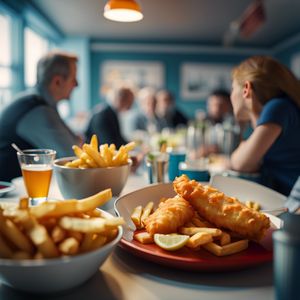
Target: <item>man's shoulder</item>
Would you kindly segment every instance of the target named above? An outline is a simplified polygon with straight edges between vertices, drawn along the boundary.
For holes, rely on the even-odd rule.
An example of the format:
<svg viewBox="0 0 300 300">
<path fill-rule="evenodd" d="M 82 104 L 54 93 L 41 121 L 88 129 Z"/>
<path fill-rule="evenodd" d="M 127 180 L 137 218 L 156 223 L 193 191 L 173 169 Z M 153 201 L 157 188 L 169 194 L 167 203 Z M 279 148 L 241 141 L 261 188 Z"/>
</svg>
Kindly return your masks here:
<svg viewBox="0 0 300 300">
<path fill-rule="evenodd" d="M 29 105 L 27 106 L 35 105 L 46 104 L 45 100 L 36 92 L 33 90 L 29 90 L 20 93 L 15 96 L 11 104 L 12 106 Z"/>
<path fill-rule="evenodd" d="M 26 91 L 20 93 L 14 97 L 10 104 L 8 104 L 5 108 L 3 112 L 3 114 L 5 114 L 12 111 L 14 112 L 19 111 L 19 112 L 24 111 L 28 111 L 26 110 L 31 109 L 36 106 L 45 105 L 46 103 L 42 97 L 33 91 Z"/>
<path fill-rule="evenodd" d="M 102 103 L 98 104 L 98 105 L 94 107 L 93 111 L 93 115 L 95 116 L 99 116 L 114 115 L 115 113 L 113 109 L 106 103 Z"/>
</svg>

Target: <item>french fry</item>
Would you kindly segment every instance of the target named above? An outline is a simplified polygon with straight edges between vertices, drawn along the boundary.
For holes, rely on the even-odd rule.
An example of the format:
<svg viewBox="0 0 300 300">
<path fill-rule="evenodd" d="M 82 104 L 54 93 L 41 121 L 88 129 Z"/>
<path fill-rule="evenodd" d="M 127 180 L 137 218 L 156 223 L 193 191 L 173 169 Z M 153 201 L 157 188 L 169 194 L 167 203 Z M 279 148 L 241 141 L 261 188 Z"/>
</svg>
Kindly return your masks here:
<svg viewBox="0 0 300 300">
<path fill-rule="evenodd" d="M 82 242 L 80 246 L 80 252 L 86 252 L 90 250 L 92 246 L 93 238 L 96 235 L 93 233 L 89 232 L 84 234 Z"/>
<path fill-rule="evenodd" d="M 97 233 L 102 232 L 106 230 L 105 224 L 105 220 L 96 218 L 84 219 L 72 217 L 62 217 L 59 223 L 61 227 L 67 230 L 79 231 L 85 233 Z"/>
<path fill-rule="evenodd" d="M 81 164 L 82 166 L 82 162 L 81 158 L 79 158 L 77 159 L 66 163 L 65 166 L 72 168 L 78 168 Z"/>
<path fill-rule="evenodd" d="M 116 228 L 110 228 L 110 230 L 108 230 L 103 233 L 100 234 L 104 236 L 107 238 L 107 242 L 108 242 L 112 240 L 116 237 L 118 233 L 118 229 Z"/>
<path fill-rule="evenodd" d="M 105 219 L 105 223 L 106 227 L 115 227 L 115 228 L 120 225 L 124 225 L 125 223 L 124 219 L 121 217 L 115 217 L 113 218 Z"/>
<path fill-rule="evenodd" d="M 80 157 L 88 166 L 94 168 L 98 167 L 97 163 L 95 162 L 93 158 L 86 153 L 84 152 L 83 151 Z"/>
<path fill-rule="evenodd" d="M 105 145 L 101 145 L 99 149 L 100 149 L 100 153 L 104 160 L 107 166 L 108 166 L 112 165 L 112 161 L 113 157 L 114 154 L 109 150 L 108 144 L 103 144 Z"/>
<path fill-rule="evenodd" d="M 98 139 L 96 134 L 93 134 L 91 138 L 90 143 L 91 147 L 96 151 L 98 151 Z"/>
<path fill-rule="evenodd" d="M 220 245 L 223 246 L 229 244 L 231 241 L 231 236 L 227 233 L 223 231 L 220 237 Z"/>
<path fill-rule="evenodd" d="M 112 198 L 112 193 L 111 189 L 107 189 L 89 197 L 83 199 L 79 201 L 70 199 L 66 201 L 59 201 L 53 202 L 49 201 L 43 203 L 38 206 L 34 206 L 30 208 L 30 213 L 38 218 L 53 217 L 59 217 L 64 215 L 90 211 L 104 204 Z"/>
<path fill-rule="evenodd" d="M 68 231 L 67 233 L 68 237 L 72 237 L 76 239 L 80 244 L 83 238 L 83 234 L 81 232 L 73 231 Z"/>
<path fill-rule="evenodd" d="M 116 150 L 116 148 L 115 144 L 110 144 L 109 148 L 110 152 L 114 154 Z"/>
<path fill-rule="evenodd" d="M 90 250 L 93 250 L 98 248 L 102 246 L 106 243 L 107 239 L 107 237 L 102 235 L 97 235 L 93 240 L 91 244 L 91 246 Z"/>
<path fill-rule="evenodd" d="M 154 243 L 154 241 L 153 236 L 152 236 L 147 232 L 138 232 L 133 235 L 133 238 L 143 244 L 149 244 Z"/>
<path fill-rule="evenodd" d="M 137 229 L 141 228 L 141 219 L 142 211 L 143 209 L 141 205 L 136 207 L 135 207 L 131 215 L 131 219 L 135 225 Z"/>
<path fill-rule="evenodd" d="M 126 149 L 127 153 L 128 152 L 132 150 L 136 147 L 136 143 L 134 142 L 130 142 L 128 143 L 123 147 Z"/>
<path fill-rule="evenodd" d="M 242 251 L 248 248 L 248 240 L 239 240 L 239 241 L 225 245 L 226 246 L 220 246 L 213 242 L 208 243 L 202 246 L 207 250 L 217 256 L 225 256 L 234 254 Z"/>
<path fill-rule="evenodd" d="M 83 146 L 83 150 L 90 156 L 92 157 L 95 162 L 96 162 L 99 167 L 105 167 L 106 165 L 104 160 L 95 149 L 92 148 L 91 145 L 85 144 Z"/>
<path fill-rule="evenodd" d="M 58 251 L 53 241 L 50 237 L 45 227 L 37 222 L 37 220 L 32 216 L 28 214 L 27 218 L 25 218 L 21 221 L 23 226 L 24 226 L 26 232 L 33 243 L 36 247 L 37 247 L 38 251 L 42 253 L 43 257 L 47 258 L 51 258 L 56 257 L 59 255 Z"/>
<path fill-rule="evenodd" d="M 86 211 L 85 213 L 90 217 L 101 217 L 101 212 L 99 210 L 95 209 L 94 210 Z"/>
<path fill-rule="evenodd" d="M 76 206 L 79 211 L 84 212 L 92 210 L 98 207 L 103 205 L 112 198 L 112 193 L 111 189 L 106 189 L 96 194 L 78 201 Z"/>
<path fill-rule="evenodd" d="M 73 255 L 77 253 L 79 248 L 79 242 L 74 237 L 70 237 L 66 239 L 59 244 L 58 248 L 60 252 L 66 255 Z"/>
<path fill-rule="evenodd" d="M 0 201 L 0 214 L 2 210 L 8 210 L 12 209 L 19 208 L 19 205 L 16 203 L 10 202 L 6 202 Z"/>
<path fill-rule="evenodd" d="M 29 199 L 28 197 L 24 197 L 20 199 L 19 202 L 19 209 L 27 209 L 29 206 Z"/>
<path fill-rule="evenodd" d="M 190 235 L 190 236 L 195 234 L 199 232 L 203 232 L 211 234 L 214 237 L 219 236 L 223 233 L 222 232 L 221 230 L 216 228 L 198 227 L 181 227 L 179 230 L 180 233 L 186 235 Z"/>
<path fill-rule="evenodd" d="M 12 250 L 4 239 L 0 233 L 0 257 L 7 258 L 12 258 L 13 254 L 13 251 Z"/>
<path fill-rule="evenodd" d="M 60 242 L 64 240 L 66 236 L 66 231 L 59 226 L 55 226 L 52 231 L 51 233 L 51 237 L 54 242 L 55 243 L 56 243 Z"/>
<path fill-rule="evenodd" d="M 154 205 L 154 204 L 151 200 L 150 203 L 149 201 L 143 210 L 141 217 L 141 223 L 144 224 L 144 222 L 148 217 L 151 213 L 153 209 Z"/>
<path fill-rule="evenodd" d="M 0 233 L 6 238 L 20 250 L 22 250 L 26 252 L 33 253 L 34 248 L 32 244 L 28 238 L 17 226 L 12 220 L 8 219 L 5 217 L 0 213 Z"/>
<path fill-rule="evenodd" d="M 83 152 L 82 150 L 79 146 L 75 145 L 73 145 L 72 148 L 74 152 L 75 155 L 80 159 L 81 159 L 81 156 Z"/>
<path fill-rule="evenodd" d="M 90 165 L 89 165 L 83 161 L 82 162 L 78 167 L 78 168 L 83 169 L 91 168 L 90 167 Z"/>
<path fill-rule="evenodd" d="M 213 238 L 211 234 L 204 232 L 198 232 L 190 237 L 186 245 L 187 247 L 195 249 L 202 245 L 206 244 L 213 241 Z"/>
</svg>

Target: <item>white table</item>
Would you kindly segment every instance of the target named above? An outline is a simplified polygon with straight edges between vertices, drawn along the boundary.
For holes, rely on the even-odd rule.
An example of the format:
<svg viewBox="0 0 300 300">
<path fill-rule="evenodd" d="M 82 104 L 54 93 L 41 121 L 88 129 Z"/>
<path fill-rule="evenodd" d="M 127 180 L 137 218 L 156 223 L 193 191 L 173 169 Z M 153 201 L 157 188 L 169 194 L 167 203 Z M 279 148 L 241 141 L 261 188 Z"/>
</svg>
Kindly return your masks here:
<svg viewBox="0 0 300 300">
<path fill-rule="evenodd" d="M 273 276 L 272 264 L 270 263 L 257 267 L 240 271 L 217 273 L 191 272 L 167 268 L 144 260 L 128 253 L 121 248 L 117 248 L 114 252 L 91 279 L 80 287 L 59 294 L 51 295 L 31 295 L 22 293 L 0 284 L 0 299 L 6 300 L 35 299 L 78 300 L 110 299 L 131 300 L 163 300 L 184 299 L 182 300 L 196 299 L 213 300 L 211 299 L 234 300 L 254 300 L 265 300 L 274 299 Z M 131 175 L 122 193 L 123 194 L 147 185 L 147 181 L 144 176 Z M 0 198 L 0 201 L 17 201 L 20 195 L 26 195 L 21 179 L 16 180 L 17 190 L 3 198 Z M 53 180 L 49 194 L 54 198 L 62 198 L 54 180 Z"/>
</svg>

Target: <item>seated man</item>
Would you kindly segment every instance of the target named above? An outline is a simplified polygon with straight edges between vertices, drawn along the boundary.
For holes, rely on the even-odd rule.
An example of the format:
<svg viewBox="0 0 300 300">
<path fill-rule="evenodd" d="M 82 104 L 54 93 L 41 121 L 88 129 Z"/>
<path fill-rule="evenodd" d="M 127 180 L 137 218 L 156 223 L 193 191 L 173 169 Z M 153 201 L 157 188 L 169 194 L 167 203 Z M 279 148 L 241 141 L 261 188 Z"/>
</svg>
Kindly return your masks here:
<svg viewBox="0 0 300 300">
<path fill-rule="evenodd" d="M 21 172 L 15 151 L 10 145 L 15 142 L 21 149 L 40 148 L 48 148 L 56 150 L 58 157 L 69 156 L 73 156 L 72 145 L 76 144 L 80 144 L 80 138 L 73 134 L 63 121 L 59 115 L 56 106 L 58 102 L 64 99 L 69 99 L 72 91 L 78 84 L 76 77 L 76 67 L 77 57 L 72 55 L 56 52 L 52 52 L 41 58 L 38 63 L 37 70 L 37 84 L 34 89 L 20 95 L 9 105 L 5 108 L 0 117 L 0 180 L 7 181 L 21 175 Z"/>
<path fill-rule="evenodd" d="M 219 90 L 214 90 L 210 95 L 207 100 L 207 119 L 213 124 L 219 123 L 223 123 L 228 118 L 234 119 L 233 118 L 233 110 L 230 98 L 230 94 L 225 90 L 217 89 Z"/>
<path fill-rule="evenodd" d="M 159 119 L 160 127 L 160 129 L 166 128 L 170 128 L 174 129 L 179 125 L 186 125 L 188 120 L 187 119 L 176 107 L 175 105 L 174 96 L 168 91 L 166 90 L 162 90 L 158 92 L 156 96 L 157 100 L 156 109 L 156 113 Z"/>
<path fill-rule="evenodd" d="M 136 130 L 140 130 L 145 131 L 149 133 L 153 133 L 158 131 L 159 129 L 158 118 L 155 112 L 156 107 L 156 103 L 157 101 L 155 95 L 155 90 L 151 88 L 144 88 L 139 91 L 138 100 L 140 110 L 138 114 L 135 116 L 134 125 L 134 129 Z"/>
<path fill-rule="evenodd" d="M 112 91 L 108 96 L 108 102 L 99 104 L 94 110 L 86 131 L 86 139 L 89 141 L 94 133 L 97 135 L 98 139 L 101 144 L 106 143 L 110 144 L 113 143 L 118 147 L 127 143 L 121 132 L 118 114 L 131 108 L 134 101 L 134 95 L 130 88 L 122 87 Z"/>
</svg>

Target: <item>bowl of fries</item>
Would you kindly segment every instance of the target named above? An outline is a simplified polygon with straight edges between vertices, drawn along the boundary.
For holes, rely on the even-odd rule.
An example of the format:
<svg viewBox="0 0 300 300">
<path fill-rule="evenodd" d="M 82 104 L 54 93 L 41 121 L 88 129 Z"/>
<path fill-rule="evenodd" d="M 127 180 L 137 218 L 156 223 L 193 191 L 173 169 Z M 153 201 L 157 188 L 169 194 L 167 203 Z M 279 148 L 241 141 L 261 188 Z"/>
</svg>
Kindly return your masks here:
<svg viewBox="0 0 300 300">
<path fill-rule="evenodd" d="M 123 222 L 122 218 L 117 218 L 106 212 L 97 208 L 100 205 L 104 204 L 112 195 L 110 190 L 106 190 L 86 199 L 58 201 L 49 201 L 34 207 L 28 207 L 28 201 L 22 199 L 19 204 L 8 204 L 4 207 L 0 202 L 0 282 L 22 291 L 37 293 L 57 292 L 75 287 L 83 283 L 95 273 L 111 253 L 121 238 L 123 231 L 121 226 Z"/>
<path fill-rule="evenodd" d="M 75 145 L 73 147 L 74 157 L 61 158 L 54 161 L 54 171 L 59 188 L 64 198 L 73 198 L 78 199 L 87 197 L 107 188 L 111 188 L 113 196 L 118 196 L 125 185 L 131 169 L 132 162 L 128 153 L 136 146 L 134 142 L 129 143 L 120 147 L 118 150 L 114 144 L 107 145 L 109 144 L 98 145 L 98 140 L 96 135 L 93 135 L 89 144 L 84 144 L 81 148 Z"/>
</svg>

